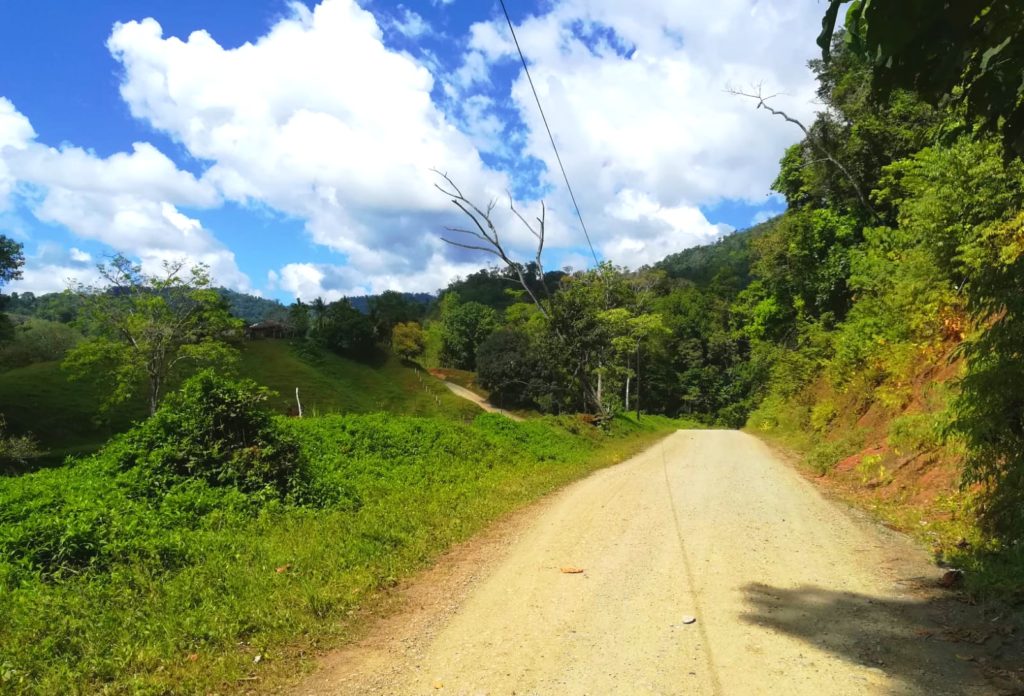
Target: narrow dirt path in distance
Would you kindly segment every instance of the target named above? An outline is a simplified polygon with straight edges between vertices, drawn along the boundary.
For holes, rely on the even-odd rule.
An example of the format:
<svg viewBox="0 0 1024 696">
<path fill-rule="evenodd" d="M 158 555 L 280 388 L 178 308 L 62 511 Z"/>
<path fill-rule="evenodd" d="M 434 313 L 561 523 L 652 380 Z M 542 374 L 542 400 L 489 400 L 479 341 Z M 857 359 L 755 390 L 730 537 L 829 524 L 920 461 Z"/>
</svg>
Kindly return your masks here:
<svg viewBox="0 0 1024 696">
<path fill-rule="evenodd" d="M 872 694 L 1004 694 L 982 675 L 978 662 L 1000 651 L 1000 644 L 963 638 L 997 626 L 935 585 L 940 572 L 913 543 L 828 500 L 755 437 L 731 431 L 681 431 L 633 459 L 574 484 L 454 552 L 405 590 L 406 609 L 380 623 L 362 642 L 325 658 L 320 670 L 294 691 L 298 694 L 591 694 L 851 695 Z"/>
<path fill-rule="evenodd" d="M 495 406 L 479 395 L 463 387 L 448 381 L 444 381 L 445 386 L 455 395 L 472 402 L 476 404 L 482 409 L 488 412 L 501 414 L 515 421 L 523 421 L 523 418 Z"/>
</svg>

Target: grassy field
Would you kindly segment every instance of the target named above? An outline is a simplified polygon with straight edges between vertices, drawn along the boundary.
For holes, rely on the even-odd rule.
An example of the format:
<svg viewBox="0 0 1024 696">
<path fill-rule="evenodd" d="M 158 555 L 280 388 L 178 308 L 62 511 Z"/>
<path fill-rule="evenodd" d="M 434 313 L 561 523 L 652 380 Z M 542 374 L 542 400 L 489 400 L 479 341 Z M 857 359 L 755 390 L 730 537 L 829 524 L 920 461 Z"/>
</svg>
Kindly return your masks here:
<svg viewBox="0 0 1024 696">
<path fill-rule="evenodd" d="M 404 366 L 398 358 L 389 356 L 377 365 L 367 365 L 342 358 L 328 352 L 302 353 L 284 340 L 263 340 L 246 343 L 242 352 L 240 373 L 280 393 L 274 401 L 275 407 L 283 413 L 292 413 L 295 408 L 294 392 L 298 386 L 305 413 L 312 415 L 383 412 L 425 416 L 441 415 L 459 419 L 471 419 L 477 415 L 478 409 L 453 395 L 440 383 L 426 374 Z"/>
<path fill-rule="evenodd" d="M 115 466 L 118 444 L 77 464 L 0 480 L 0 692 L 18 694 L 81 693 L 229 693 L 268 688 L 301 672 L 315 653 L 342 643 L 353 633 L 355 610 L 372 603 L 398 581 L 430 563 L 439 553 L 504 514 L 598 468 L 624 459 L 679 425 L 663 418 L 617 419 L 603 432 L 572 418 L 540 418 L 523 423 L 484 413 L 470 423 L 448 418 L 379 414 L 279 419 L 280 427 L 298 442 L 308 462 L 307 494 L 299 501 L 261 497 L 187 478 L 156 495 L 139 495 L 150 484 Z"/>
<path fill-rule="evenodd" d="M 374 366 L 354 362 L 325 351 L 301 352 L 285 340 L 262 340 L 243 344 L 239 373 L 279 392 L 273 403 L 275 409 L 284 414 L 293 412 L 295 388 L 299 388 L 305 412 L 309 414 L 386 412 L 427 416 L 439 415 L 464 420 L 475 418 L 479 409 L 453 395 L 438 382 L 403 365 L 394 356 Z M 146 417 L 145 399 L 140 397 L 106 414 L 100 412 L 104 394 L 94 383 L 70 380 L 57 362 L 44 362 L 0 373 L 0 414 L 4 414 L 10 433 L 18 434 L 33 432 L 48 453 L 37 465 L 47 466 L 58 465 L 69 455 L 87 454 L 95 451 L 114 434 L 128 429 L 133 421 Z"/>
</svg>

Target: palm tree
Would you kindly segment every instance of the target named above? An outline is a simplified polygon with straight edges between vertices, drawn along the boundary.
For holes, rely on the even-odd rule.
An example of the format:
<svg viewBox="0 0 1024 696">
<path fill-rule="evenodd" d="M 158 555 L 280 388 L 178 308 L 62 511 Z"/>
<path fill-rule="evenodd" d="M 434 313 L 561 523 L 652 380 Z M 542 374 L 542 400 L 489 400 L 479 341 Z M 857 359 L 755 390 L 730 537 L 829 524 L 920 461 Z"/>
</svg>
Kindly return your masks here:
<svg viewBox="0 0 1024 696">
<path fill-rule="evenodd" d="M 327 305 L 321 297 L 317 297 L 310 305 L 315 318 L 315 325 L 318 333 L 322 332 Z"/>
</svg>

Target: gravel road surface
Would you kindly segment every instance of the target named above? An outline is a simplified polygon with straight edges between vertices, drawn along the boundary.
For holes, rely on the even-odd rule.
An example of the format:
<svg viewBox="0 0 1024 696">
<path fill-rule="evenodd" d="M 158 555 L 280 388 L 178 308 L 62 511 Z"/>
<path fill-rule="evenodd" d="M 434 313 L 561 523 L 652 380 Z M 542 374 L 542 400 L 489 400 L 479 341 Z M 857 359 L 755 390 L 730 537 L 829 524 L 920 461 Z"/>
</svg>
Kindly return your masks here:
<svg viewBox="0 0 1024 696">
<path fill-rule="evenodd" d="M 325 658 L 319 670 L 296 689 L 296 694 L 694 694 L 816 696 L 851 694 L 999 694 L 980 673 L 976 645 L 954 637 L 969 608 L 935 585 L 941 573 L 915 544 L 828 499 L 755 437 L 735 431 L 680 431 L 633 459 L 597 473 L 553 495 L 449 554 L 400 592 L 403 607 L 375 625 L 361 642 Z"/>
</svg>

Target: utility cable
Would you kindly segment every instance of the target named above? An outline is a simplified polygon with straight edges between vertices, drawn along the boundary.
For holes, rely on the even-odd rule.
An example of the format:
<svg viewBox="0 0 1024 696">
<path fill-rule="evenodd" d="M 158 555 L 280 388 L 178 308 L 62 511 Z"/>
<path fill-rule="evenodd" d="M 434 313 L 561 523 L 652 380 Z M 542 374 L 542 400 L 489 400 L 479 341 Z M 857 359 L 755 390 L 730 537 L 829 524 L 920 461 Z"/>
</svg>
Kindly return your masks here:
<svg viewBox="0 0 1024 696">
<path fill-rule="evenodd" d="M 500 0 L 501 5 L 530 86 L 536 101 L 537 105 L 556 157 L 582 229 L 596 265 L 600 263 L 584 221 L 552 133 L 528 68 L 527 62 L 519 43 L 508 11 L 504 0 Z"/>
</svg>

